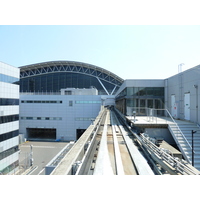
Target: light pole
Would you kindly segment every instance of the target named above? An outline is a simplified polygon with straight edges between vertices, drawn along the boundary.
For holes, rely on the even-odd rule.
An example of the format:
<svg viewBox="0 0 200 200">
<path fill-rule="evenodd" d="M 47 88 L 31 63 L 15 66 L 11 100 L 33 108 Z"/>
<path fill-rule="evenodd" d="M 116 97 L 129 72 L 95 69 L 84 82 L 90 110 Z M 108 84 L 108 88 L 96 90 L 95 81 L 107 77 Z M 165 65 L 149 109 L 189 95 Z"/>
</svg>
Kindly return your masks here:
<svg viewBox="0 0 200 200">
<path fill-rule="evenodd" d="M 195 132 L 196 134 L 196 131 L 192 130 L 191 134 L 192 132 L 192 166 L 194 166 L 194 143 L 193 136 Z"/>
<path fill-rule="evenodd" d="M 136 111 L 133 111 L 134 123 L 136 120 Z"/>
<path fill-rule="evenodd" d="M 195 87 L 196 93 L 196 121 L 198 124 L 198 85 L 193 85 L 194 89 Z"/>
<path fill-rule="evenodd" d="M 33 164 L 33 146 L 31 144 L 30 146 L 31 151 L 30 156 L 30 165 L 32 168 Z"/>
</svg>

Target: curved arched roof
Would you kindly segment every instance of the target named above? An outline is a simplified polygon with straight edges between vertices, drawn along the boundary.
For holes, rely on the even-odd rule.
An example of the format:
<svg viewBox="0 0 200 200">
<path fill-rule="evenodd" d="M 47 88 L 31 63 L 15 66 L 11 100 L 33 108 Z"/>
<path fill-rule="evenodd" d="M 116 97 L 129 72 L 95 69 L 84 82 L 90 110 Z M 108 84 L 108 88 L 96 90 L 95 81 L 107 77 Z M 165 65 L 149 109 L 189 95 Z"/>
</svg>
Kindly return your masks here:
<svg viewBox="0 0 200 200">
<path fill-rule="evenodd" d="M 21 79 L 33 76 L 35 76 L 49 73 L 64 72 L 78 73 L 96 77 L 107 82 L 120 86 L 123 82 L 124 80 L 118 76 L 111 72 L 102 68 L 98 67 L 97 66 L 81 62 L 71 61 L 48 61 L 50 62 L 45 62 L 34 64 L 24 66 L 20 67 L 20 77 Z"/>
</svg>

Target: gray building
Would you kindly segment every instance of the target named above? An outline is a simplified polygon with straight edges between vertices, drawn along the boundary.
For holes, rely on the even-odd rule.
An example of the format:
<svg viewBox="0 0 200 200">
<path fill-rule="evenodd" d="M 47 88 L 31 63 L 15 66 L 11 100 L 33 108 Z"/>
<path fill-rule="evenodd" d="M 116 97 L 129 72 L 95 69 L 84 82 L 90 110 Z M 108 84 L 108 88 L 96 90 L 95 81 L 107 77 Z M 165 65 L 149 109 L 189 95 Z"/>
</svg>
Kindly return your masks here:
<svg viewBox="0 0 200 200">
<path fill-rule="evenodd" d="M 20 87 L 20 135 L 21 135 L 28 139 L 38 139 L 61 140 L 66 141 L 73 140 L 77 140 L 88 126 L 92 123 L 92 121 L 98 114 L 102 106 L 110 105 L 114 105 L 115 94 L 123 82 L 123 79 L 112 73 L 102 68 L 89 64 L 80 62 L 68 61 L 52 61 L 50 62 L 39 63 L 20 67 L 20 79 L 19 83 Z"/>
<path fill-rule="evenodd" d="M 168 108 L 174 118 L 179 119 L 187 120 L 196 123 L 200 124 L 200 112 L 199 114 L 200 96 L 199 88 L 200 80 L 200 65 L 197 66 L 182 72 L 165 80 L 165 89 L 166 93 L 165 98 L 165 102 L 166 108 Z"/>
<path fill-rule="evenodd" d="M 133 110 L 138 107 L 137 114 L 140 115 L 146 115 L 144 108 L 167 109 L 175 119 L 179 119 L 186 120 L 196 123 L 200 124 L 200 114 L 199 110 L 200 100 L 200 93 L 199 89 L 200 79 L 200 65 L 192 68 L 185 71 L 179 73 L 173 76 L 166 79 L 161 80 L 151 79 L 129 80 L 125 80 L 116 95 L 116 106 L 123 114 L 128 115 L 132 115 Z M 162 112 L 159 113 L 162 114 Z"/>
<path fill-rule="evenodd" d="M 118 91 L 116 95 L 116 106 L 123 114 L 128 115 L 132 115 L 133 111 L 137 111 L 137 115 L 146 115 L 147 110 L 145 109 L 147 108 L 164 109 L 164 102 L 165 84 L 164 80 L 148 79 L 141 79 L 139 80 L 125 80 L 124 82 Z"/>
</svg>

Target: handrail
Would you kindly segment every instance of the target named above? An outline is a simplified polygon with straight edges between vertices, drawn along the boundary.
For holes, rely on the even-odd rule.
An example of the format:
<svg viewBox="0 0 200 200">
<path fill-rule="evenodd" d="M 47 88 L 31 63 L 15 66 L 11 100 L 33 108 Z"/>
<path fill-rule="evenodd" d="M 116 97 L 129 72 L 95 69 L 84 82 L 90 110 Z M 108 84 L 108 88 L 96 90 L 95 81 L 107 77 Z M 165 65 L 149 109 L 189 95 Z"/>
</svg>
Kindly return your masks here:
<svg viewBox="0 0 200 200">
<path fill-rule="evenodd" d="M 153 143 L 149 140 L 149 138 L 144 135 L 146 134 L 141 134 L 141 138 L 143 142 L 143 145 L 147 145 L 146 146 L 152 153 L 153 151 L 155 155 L 156 154 L 169 164 L 169 165 L 173 167 L 182 174 L 183 174 L 183 171 L 187 174 L 193 173 L 192 174 L 198 175 L 198 173 L 191 169 L 183 163 L 177 158 L 172 156 L 168 153 L 163 150 L 163 149 L 158 147 Z"/>
<path fill-rule="evenodd" d="M 142 107 L 131 107 L 134 109 L 147 109 L 145 110 L 152 109 L 153 111 L 158 110 L 162 111 L 160 110 L 166 111 L 172 121 L 181 135 L 184 139 L 185 141 L 188 145 L 191 150 L 192 150 L 192 148 L 190 144 L 186 138 L 185 138 L 184 134 L 183 134 L 175 120 L 174 120 L 172 116 L 168 110 L 169 109 L 158 109 L 145 107 L 140 108 Z M 156 117 L 156 124 L 157 122 L 157 116 L 152 116 L 154 115 L 151 116 Z M 179 145 L 181 146 L 178 140 L 177 140 Z M 149 116 L 147 112 L 146 114 L 148 116 Z M 174 135 L 177 137 L 175 133 Z M 166 123 L 168 124 L 167 121 Z M 151 113 L 153 114 L 153 112 Z M 188 160 L 189 162 L 189 159 Z"/>
<path fill-rule="evenodd" d="M 169 115 L 172 120 L 178 128 L 178 130 L 186 142 L 192 151 L 192 148 L 190 144 L 186 138 L 183 133 L 180 129 L 178 125 L 172 117 L 170 113 L 167 109 L 165 109 Z M 175 133 L 174 135 L 176 136 Z M 188 160 L 189 162 L 189 157 Z M 179 142 L 179 141 L 178 140 L 178 142 Z M 181 146 L 181 145 L 180 144 L 180 146 Z M 186 157 L 187 157 L 187 156 L 186 155 Z"/>
</svg>

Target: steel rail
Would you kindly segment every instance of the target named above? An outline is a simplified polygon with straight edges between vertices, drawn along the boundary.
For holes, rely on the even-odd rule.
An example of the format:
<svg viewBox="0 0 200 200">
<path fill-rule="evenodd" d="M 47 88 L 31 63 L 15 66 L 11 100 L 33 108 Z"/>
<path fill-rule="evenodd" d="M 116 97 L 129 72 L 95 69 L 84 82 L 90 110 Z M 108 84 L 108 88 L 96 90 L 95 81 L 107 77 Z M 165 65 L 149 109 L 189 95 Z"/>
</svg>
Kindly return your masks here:
<svg viewBox="0 0 200 200">
<path fill-rule="evenodd" d="M 104 125 L 102 136 L 100 144 L 99 151 L 97 157 L 96 164 L 95 166 L 93 175 L 114 175 L 112 168 L 111 163 L 109 156 L 108 148 L 107 143 L 107 132 L 108 122 L 109 112 L 107 111 L 105 124 Z"/>
<path fill-rule="evenodd" d="M 163 150 L 163 149 L 158 147 L 146 137 L 145 136 L 144 134 L 141 134 L 142 144 L 146 146 L 148 150 L 155 154 L 158 157 L 162 159 L 159 159 L 163 162 L 164 161 L 168 163 L 168 165 L 169 165 L 177 171 L 182 174 L 185 174 L 192 175 L 190 174 L 197 175 L 199 174 L 195 171 L 191 169 L 187 166 L 183 162 L 179 161 L 179 159 L 172 156 L 168 153 Z"/>
<path fill-rule="evenodd" d="M 126 144 L 133 161 L 134 164 L 139 175 L 155 175 L 153 171 L 150 167 L 147 161 L 139 151 L 137 147 L 133 144 L 133 142 L 128 135 L 127 130 L 126 132 L 124 128 L 121 124 L 117 118 L 119 126 L 119 127 L 121 131 Z M 126 127 L 127 125 L 128 124 L 124 123 L 124 120 L 122 119 L 123 122 Z M 120 118 L 123 118 L 121 117 L 123 116 L 119 115 Z"/>
<path fill-rule="evenodd" d="M 114 149 L 115 155 L 116 171 L 117 175 L 124 175 L 124 168 L 122 162 L 120 151 L 118 141 L 116 134 L 116 125 L 114 123 L 114 119 L 113 119 L 114 117 L 116 121 L 116 117 L 112 111 L 111 112 L 111 122 L 113 135 Z"/>
</svg>

